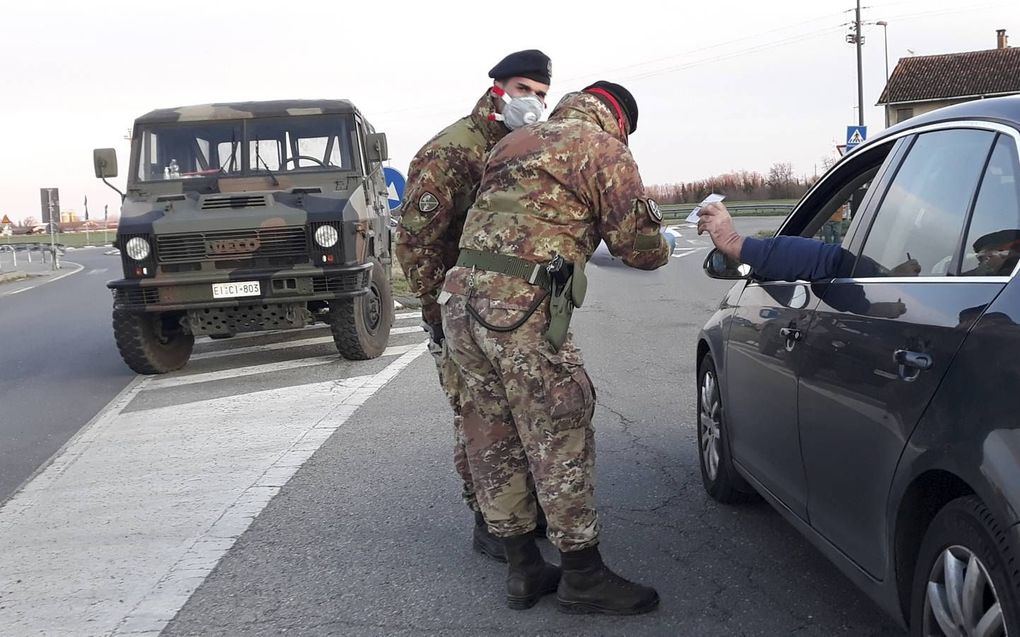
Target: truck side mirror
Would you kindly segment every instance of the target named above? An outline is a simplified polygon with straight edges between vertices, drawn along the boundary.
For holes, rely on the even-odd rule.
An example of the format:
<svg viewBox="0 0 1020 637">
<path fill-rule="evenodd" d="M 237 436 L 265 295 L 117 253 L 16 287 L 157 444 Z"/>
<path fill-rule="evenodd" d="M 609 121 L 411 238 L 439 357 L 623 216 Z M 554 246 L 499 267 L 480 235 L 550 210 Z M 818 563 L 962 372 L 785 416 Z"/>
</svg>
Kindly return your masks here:
<svg viewBox="0 0 1020 637">
<path fill-rule="evenodd" d="M 385 133 L 370 133 L 367 137 L 367 152 L 369 160 L 375 162 L 383 162 L 389 160 L 387 141 Z"/>
<path fill-rule="evenodd" d="M 705 271 L 710 278 L 720 279 L 735 280 L 747 278 L 751 272 L 750 266 L 732 260 L 717 249 L 713 249 L 709 254 L 706 259 L 703 266 Z"/>
<path fill-rule="evenodd" d="M 103 149 L 94 149 L 94 160 L 95 176 L 100 179 L 113 178 L 117 177 L 118 169 L 116 150 L 112 148 L 107 148 Z"/>
</svg>

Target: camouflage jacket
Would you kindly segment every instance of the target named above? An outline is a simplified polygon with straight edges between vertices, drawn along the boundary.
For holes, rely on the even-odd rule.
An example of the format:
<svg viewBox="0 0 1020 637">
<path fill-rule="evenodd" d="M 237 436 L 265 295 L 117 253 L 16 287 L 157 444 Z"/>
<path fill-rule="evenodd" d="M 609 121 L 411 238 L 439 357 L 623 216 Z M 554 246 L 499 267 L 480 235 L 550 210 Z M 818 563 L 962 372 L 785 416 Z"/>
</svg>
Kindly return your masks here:
<svg viewBox="0 0 1020 637">
<path fill-rule="evenodd" d="M 458 246 L 466 215 L 475 197 L 481 178 L 486 155 L 497 142 L 509 132 L 503 123 L 489 120 L 489 115 L 494 113 L 493 101 L 488 89 L 469 115 L 455 122 L 432 138 L 415 156 L 410 166 L 397 236 L 395 253 L 413 292 L 422 302 L 422 315 L 426 323 L 435 324 L 442 321 L 436 299 L 447 271 L 455 264 L 459 251 Z"/>
<path fill-rule="evenodd" d="M 505 137 L 494 147 L 487 162 L 479 193 L 464 225 L 460 248 L 510 255 L 537 263 L 547 262 L 557 255 L 576 264 L 585 264 L 603 239 L 612 254 L 631 267 L 651 270 L 666 265 L 671 251 L 661 232 L 661 214 L 655 202 L 647 198 L 636 162 L 626 144 L 626 135 L 607 106 L 592 94 L 570 93 L 561 100 L 546 122 L 521 128 Z M 534 289 L 521 279 L 513 283 L 500 279 L 502 296 L 526 296 Z M 465 277 L 448 283 L 446 289 L 454 293 L 464 293 Z M 478 276 L 475 282 L 481 284 L 488 277 Z"/>
</svg>

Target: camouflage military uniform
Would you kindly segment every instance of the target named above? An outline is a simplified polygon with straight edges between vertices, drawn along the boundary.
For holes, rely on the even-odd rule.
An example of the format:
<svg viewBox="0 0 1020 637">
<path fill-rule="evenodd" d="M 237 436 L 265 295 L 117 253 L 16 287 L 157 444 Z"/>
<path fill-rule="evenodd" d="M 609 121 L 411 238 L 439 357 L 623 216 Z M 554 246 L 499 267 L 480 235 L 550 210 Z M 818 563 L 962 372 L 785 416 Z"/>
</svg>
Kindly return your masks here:
<svg viewBox="0 0 1020 637">
<path fill-rule="evenodd" d="M 441 325 L 441 311 L 436 299 L 447 271 L 456 262 L 460 237 L 467 211 L 474 199 L 481 177 L 486 153 L 509 131 L 504 124 L 488 119 L 494 111 L 490 92 L 486 91 L 470 114 L 441 131 L 418 152 L 411 163 L 398 231 L 395 253 L 413 292 L 421 300 L 423 321 L 430 325 Z M 462 434 L 460 373 L 445 348 L 433 343 L 431 347 L 436 362 L 441 384 L 455 413 L 455 466 L 462 479 L 464 500 L 472 510 L 478 511 L 473 482 L 466 457 Z"/>
<path fill-rule="evenodd" d="M 493 534 L 503 537 L 522 535 L 535 526 L 535 502 L 526 489 L 529 466 L 549 525 L 548 536 L 560 551 L 578 551 L 598 543 L 598 522 L 593 500 L 594 438 L 591 424 L 596 394 L 570 335 L 556 354 L 543 337 L 549 319 L 548 302 L 542 302 L 533 315 L 514 331 L 489 330 L 468 313 L 470 307 L 488 324 L 505 328 L 523 319 L 544 290 L 512 275 L 459 266 L 448 271 L 443 290 L 451 295 L 441 307 L 447 344 L 464 377 L 462 408 L 469 463 L 479 489 L 478 498 Z M 667 263 L 670 250 L 660 228 L 661 216 L 655 203 L 646 198 L 636 163 L 625 143 L 627 137 L 608 107 L 591 93 L 574 93 L 564 97 L 547 122 L 516 130 L 492 149 L 477 199 L 467 216 L 460 248 L 517 257 L 533 263 L 546 263 L 557 255 L 578 265 L 585 264 L 601 240 L 630 267 L 655 269 Z"/>
</svg>

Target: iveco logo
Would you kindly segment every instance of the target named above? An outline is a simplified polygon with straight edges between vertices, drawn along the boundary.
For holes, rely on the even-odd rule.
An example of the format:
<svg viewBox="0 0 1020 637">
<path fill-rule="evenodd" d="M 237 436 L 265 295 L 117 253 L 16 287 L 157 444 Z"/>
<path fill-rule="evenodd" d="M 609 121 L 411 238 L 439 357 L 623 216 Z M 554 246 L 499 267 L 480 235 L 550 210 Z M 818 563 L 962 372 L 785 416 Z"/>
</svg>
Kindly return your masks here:
<svg viewBox="0 0 1020 637">
<path fill-rule="evenodd" d="M 208 254 L 213 255 L 228 255 L 252 253 L 258 250 L 260 246 L 260 241 L 256 238 L 240 238 L 238 239 L 232 239 L 212 240 L 206 241 L 206 249 Z"/>
</svg>

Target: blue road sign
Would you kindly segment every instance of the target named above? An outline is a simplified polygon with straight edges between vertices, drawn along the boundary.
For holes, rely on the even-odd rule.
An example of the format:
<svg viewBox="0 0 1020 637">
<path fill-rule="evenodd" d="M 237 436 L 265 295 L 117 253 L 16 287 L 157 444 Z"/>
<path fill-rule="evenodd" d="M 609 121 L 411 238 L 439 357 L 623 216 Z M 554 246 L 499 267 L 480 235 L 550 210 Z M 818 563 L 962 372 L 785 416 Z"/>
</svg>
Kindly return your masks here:
<svg viewBox="0 0 1020 637">
<path fill-rule="evenodd" d="M 400 206 L 404 193 L 406 181 L 404 176 L 396 169 L 389 167 L 384 167 L 384 174 L 388 195 L 388 204 L 391 211 L 395 210 Z"/>
<path fill-rule="evenodd" d="M 856 147 L 864 143 L 867 137 L 867 126 L 847 126 L 846 145 L 846 152 L 849 153 Z"/>
</svg>

